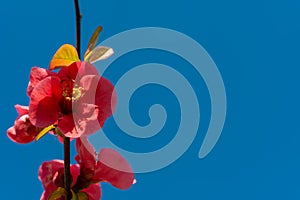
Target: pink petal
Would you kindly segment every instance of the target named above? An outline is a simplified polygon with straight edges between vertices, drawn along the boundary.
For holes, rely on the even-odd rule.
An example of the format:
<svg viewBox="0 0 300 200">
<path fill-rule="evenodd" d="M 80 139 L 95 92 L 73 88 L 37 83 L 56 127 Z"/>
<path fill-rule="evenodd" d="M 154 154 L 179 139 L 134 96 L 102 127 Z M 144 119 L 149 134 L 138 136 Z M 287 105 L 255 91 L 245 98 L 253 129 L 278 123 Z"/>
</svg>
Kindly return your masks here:
<svg viewBox="0 0 300 200">
<path fill-rule="evenodd" d="M 95 104 L 98 106 L 99 110 L 98 120 L 100 124 L 103 124 L 107 118 L 111 116 L 115 110 L 117 101 L 117 96 L 115 92 L 114 87 L 110 81 L 102 77 L 101 77 L 100 81 L 99 81 L 96 93 L 95 100 Z"/>
<path fill-rule="evenodd" d="M 37 67 L 33 67 L 31 70 L 30 75 L 30 81 L 27 88 L 27 92 L 28 96 L 30 96 L 33 89 L 40 81 L 49 76 L 57 75 L 56 74 L 56 73 L 49 70 L 48 70 L 41 68 Z"/>
<path fill-rule="evenodd" d="M 72 114 L 68 114 L 70 115 L 64 115 L 61 120 L 61 121 L 58 122 L 58 127 L 61 132 L 67 137 L 75 138 L 80 137 L 80 136 L 77 131 L 75 127 L 74 120 Z"/>
<path fill-rule="evenodd" d="M 83 95 L 78 101 L 75 106 L 76 110 L 74 117 L 76 122 L 78 122 L 78 127 L 82 128 L 77 130 L 81 132 L 81 135 L 87 136 L 97 131 L 101 128 L 108 117 L 110 117 L 115 110 L 116 104 L 116 96 L 113 85 L 106 79 L 102 77 L 92 75 L 88 75 L 83 77 L 80 81 L 80 85 L 83 89 Z"/>
<path fill-rule="evenodd" d="M 104 124 L 100 124 L 97 118 L 98 114 L 98 110 L 99 109 L 95 110 L 95 114 L 94 114 L 89 117 L 84 118 L 80 118 L 77 116 L 75 116 L 77 120 L 75 120 L 76 124 L 76 128 L 80 136 L 87 136 L 93 133 L 94 133 L 100 129 L 103 125 Z M 85 105 L 91 107 L 94 105 Z"/>
<path fill-rule="evenodd" d="M 59 71 L 58 76 L 62 79 L 68 79 L 77 80 L 76 83 L 79 83 L 80 80 L 83 76 L 88 75 L 97 75 L 99 74 L 97 70 L 94 66 L 89 63 L 85 62 L 75 62 L 70 65 L 70 66 L 63 68 Z"/>
<path fill-rule="evenodd" d="M 54 183 L 56 187 L 64 187 L 64 168 L 61 168 L 57 170 L 53 177 L 53 183 Z M 74 186 L 76 183 L 77 179 L 80 174 L 80 166 L 77 164 L 73 165 L 70 166 L 71 179 L 72 183 L 71 185 Z"/>
<path fill-rule="evenodd" d="M 74 186 L 76 184 L 78 176 L 80 175 L 80 168 L 79 164 L 72 164 L 70 168 L 70 170 L 72 177 L 73 183 L 72 181 L 72 186 Z"/>
<path fill-rule="evenodd" d="M 99 183 L 97 184 L 91 184 L 89 187 L 82 190 L 80 191 L 86 193 L 88 195 L 89 199 L 90 200 L 100 200 L 101 196 L 101 188 Z"/>
<path fill-rule="evenodd" d="M 119 153 L 112 149 L 106 148 L 102 148 L 98 156 L 98 159 L 97 166 L 93 180 L 93 181 L 97 182 L 98 181 L 103 181 L 111 183 L 114 186 L 120 189 L 126 189 L 130 188 L 133 183 L 134 179 L 134 175 L 132 170 L 129 164 Z"/>
<path fill-rule="evenodd" d="M 64 168 L 59 168 L 61 169 L 58 169 L 54 175 L 52 180 L 55 186 L 58 187 L 64 187 Z"/>
<path fill-rule="evenodd" d="M 29 118 L 28 114 L 24 114 L 26 115 L 19 116 L 16 120 L 13 127 L 12 127 L 7 130 L 7 136 L 14 142 L 21 144 L 25 144 L 30 142 L 34 140 L 34 139 L 37 135 L 39 133 L 39 129 L 32 125 L 30 121 L 29 122 Z"/>
<path fill-rule="evenodd" d="M 28 106 L 24 106 L 17 104 L 16 103 L 15 108 L 16 110 L 20 117 L 21 116 L 27 114 L 28 114 L 29 107 Z"/>
<path fill-rule="evenodd" d="M 87 138 L 78 138 L 76 141 L 76 149 L 78 153 L 78 157 L 76 157 L 76 159 L 80 166 L 80 170 L 81 172 L 80 176 L 84 177 L 84 179 L 89 180 L 93 177 L 96 165 L 96 160 L 94 152 L 95 152 L 93 148 L 88 141 Z"/>
<path fill-rule="evenodd" d="M 60 80 L 58 77 L 52 76 L 44 79 L 38 83 L 31 93 L 29 109 L 29 117 L 32 124 L 38 127 L 46 127 L 52 124 L 57 121 L 60 108 L 59 104 L 62 94 L 62 90 L 60 86 Z"/>
<path fill-rule="evenodd" d="M 83 96 L 78 99 L 73 105 L 74 114 L 74 118 L 77 130 L 81 136 L 86 136 L 93 133 L 97 131 L 101 128 L 103 124 L 99 124 L 97 117 L 98 117 L 99 111 L 98 107 L 95 104 L 95 98 L 96 90 L 99 78 L 99 76 L 91 75 L 87 75 L 82 78 L 80 82 L 80 86 L 84 89 L 82 90 Z"/>
<path fill-rule="evenodd" d="M 40 200 L 48 200 L 48 196 L 51 194 L 46 194 L 46 192 L 44 190 L 40 198 Z M 46 197 L 46 195 L 47 195 L 47 196 Z"/>
<path fill-rule="evenodd" d="M 84 94 L 80 99 L 81 103 L 91 104 L 95 104 L 95 100 L 97 89 L 99 82 L 99 81 L 101 77 L 100 76 L 92 75 L 87 75 L 81 78 L 79 85 L 83 88 L 83 89 L 82 93 Z"/>
<path fill-rule="evenodd" d="M 95 105 L 93 104 L 81 104 L 80 106 L 81 114 L 75 112 L 73 117 L 75 122 L 76 128 L 80 137 L 89 135 L 96 132 L 96 131 L 100 130 L 103 125 L 104 124 L 100 124 L 97 117 L 98 117 L 99 109 L 95 109 Z"/>
<path fill-rule="evenodd" d="M 59 76 L 61 80 L 68 79 L 75 80 L 76 77 L 78 72 L 78 68 L 80 67 L 80 62 L 75 62 L 73 63 L 67 67 L 61 68 L 59 72 L 58 71 L 58 76 Z"/>
<path fill-rule="evenodd" d="M 55 173 L 61 169 L 63 169 L 64 165 L 62 160 L 52 160 L 54 161 L 44 162 L 40 167 L 38 173 L 38 177 L 40 181 L 41 181 L 45 190 L 43 194 L 42 195 L 41 199 L 43 199 L 47 200 L 49 196 L 57 187 L 53 182 L 53 180 Z"/>
<path fill-rule="evenodd" d="M 99 130 L 101 127 L 98 122 L 97 115 L 98 117 L 98 109 L 96 109 L 95 100 L 95 96 L 96 92 L 92 92 L 92 91 L 96 91 L 98 80 L 98 76 L 92 75 L 87 75 L 82 78 L 80 82 L 80 86 L 84 89 L 81 91 L 83 96 L 78 99 L 74 102 L 72 106 L 73 110 L 73 116 L 76 127 L 77 132 L 78 132 L 77 136 L 71 135 L 68 137 L 79 137 L 83 135 L 88 135 L 93 133 Z M 90 97 L 85 94 L 90 93 L 95 94 Z"/>
<path fill-rule="evenodd" d="M 90 63 L 86 62 L 80 62 L 80 66 L 78 71 L 77 78 L 74 80 L 80 80 L 81 78 L 82 77 L 88 75 L 99 75 L 98 71 L 95 66 Z"/>
</svg>

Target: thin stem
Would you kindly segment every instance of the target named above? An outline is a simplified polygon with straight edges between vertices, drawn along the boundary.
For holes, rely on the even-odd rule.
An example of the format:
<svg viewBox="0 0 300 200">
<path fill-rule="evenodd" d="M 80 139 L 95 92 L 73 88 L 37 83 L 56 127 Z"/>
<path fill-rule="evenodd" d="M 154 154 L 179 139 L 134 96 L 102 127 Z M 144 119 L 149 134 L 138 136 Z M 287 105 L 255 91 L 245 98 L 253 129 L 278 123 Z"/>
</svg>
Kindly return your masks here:
<svg viewBox="0 0 300 200">
<path fill-rule="evenodd" d="M 72 199 L 71 184 L 70 163 L 70 138 L 66 137 L 64 139 L 64 180 L 65 196 L 65 200 L 70 200 Z M 81 28 L 80 25 L 81 19 L 81 15 L 79 7 L 79 3 L 78 0 L 74 0 L 75 9 L 76 19 L 76 47 L 79 58 L 80 58 L 81 53 L 80 50 L 81 49 L 80 44 L 81 35 L 80 37 Z"/>
<path fill-rule="evenodd" d="M 78 0 L 74 0 L 75 7 L 76 21 L 76 47 L 78 54 L 78 55 L 80 59 L 81 51 L 80 41 L 81 39 L 81 16 L 82 18 L 80 11 L 79 4 Z"/>
<path fill-rule="evenodd" d="M 70 138 L 66 137 L 64 139 L 64 180 L 65 196 L 65 200 L 70 200 L 72 199 L 71 186 L 71 182 L 70 165 Z"/>
</svg>

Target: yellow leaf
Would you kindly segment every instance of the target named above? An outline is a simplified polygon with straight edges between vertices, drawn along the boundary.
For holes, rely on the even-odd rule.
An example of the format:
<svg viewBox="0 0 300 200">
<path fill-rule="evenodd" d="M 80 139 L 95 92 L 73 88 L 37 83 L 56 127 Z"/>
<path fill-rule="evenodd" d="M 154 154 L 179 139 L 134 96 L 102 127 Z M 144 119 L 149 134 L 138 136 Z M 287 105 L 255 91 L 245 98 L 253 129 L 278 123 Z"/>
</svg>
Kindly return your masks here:
<svg viewBox="0 0 300 200">
<path fill-rule="evenodd" d="M 78 200 L 88 200 L 89 199 L 87 195 L 88 194 L 82 193 L 84 192 L 81 192 L 77 193 L 77 196 Z"/>
<path fill-rule="evenodd" d="M 73 192 L 75 191 L 71 190 L 72 194 L 72 199 L 70 200 L 78 200 L 77 195 Z M 88 199 L 87 198 L 87 200 L 88 200 Z"/>
<path fill-rule="evenodd" d="M 36 137 L 35 136 L 35 141 L 37 141 L 45 135 L 51 130 L 55 128 L 55 126 L 53 125 L 51 125 L 45 128 L 41 131 L 40 131 Z"/>
<path fill-rule="evenodd" d="M 66 67 L 73 63 L 74 62 L 80 61 L 76 48 L 69 44 L 64 44 L 57 50 L 52 59 L 50 63 L 49 69 L 53 70 L 54 69 L 61 67 Z"/>
<path fill-rule="evenodd" d="M 59 199 L 64 195 L 65 189 L 61 187 L 59 187 L 54 191 L 52 192 L 48 198 L 48 200 L 55 200 Z"/>
<path fill-rule="evenodd" d="M 95 47 L 98 41 L 100 34 L 102 30 L 102 26 L 98 26 L 94 32 L 93 33 L 89 41 L 87 50 L 86 51 L 84 55 L 84 60 L 85 60 L 87 56 Z"/>
</svg>

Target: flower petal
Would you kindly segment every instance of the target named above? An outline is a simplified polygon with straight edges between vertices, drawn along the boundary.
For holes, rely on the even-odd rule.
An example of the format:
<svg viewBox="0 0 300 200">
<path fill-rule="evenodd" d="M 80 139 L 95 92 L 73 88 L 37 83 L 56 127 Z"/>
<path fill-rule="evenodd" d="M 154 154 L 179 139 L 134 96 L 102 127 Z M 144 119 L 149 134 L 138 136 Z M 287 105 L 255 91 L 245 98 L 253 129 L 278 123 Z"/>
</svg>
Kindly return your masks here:
<svg viewBox="0 0 300 200">
<path fill-rule="evenodd" d="M 95 152 L 94 148 L 90 144 L 87 139 L 87 138 L 83 137 L 85 138 L 78 138 L 76 141 L 76 149 L 78 153 L 78 157 L 77 155 L 76 160 L 79 163 L 80 167 L 80 176 L 84 178 L 86 180 L 91 180 L 94 175 L 94 173 L 96 165 L 96 161 Z"/>
<path fill-rule="evenodd" d="M 101 197 L 101 188 L 99 183 L 97 184 L 91 184 L 89 187 L 82 190 L 80 191 L 86 193 L 88 197 L 88 200 L 99 200 Z"/>
<path fill-rule="evenodd" d="M 82 135 L 86 136 L 93 133 L 97 131 L 101 128 L 103 124 L 100 124 L 98 121 L 99 109 L 97 105 L 95 105 L 95 97 L 97 89 L 98 82 L 100 76 L 92 75 L 87 75 L 82 78 L 80 82 L 80 86 L 82 89 L 83 96 L 79 98 L 77 102 L 74 102 L 74 119 L 76 123 L 76 127 L 81 136 Z"/>
<path fill-rule="evenodd" d="M 79 164 L 72 164 L 70 168 L 70 170 L 72 177 L 73 183 L 72 181 L 72 186 L 74 186 L 76 184 L 78 176 L 80 175 L 80 168 Z"/>
<path fill-rule="evenodd" d="M 56 73 L 49 70 L 48 70 L 41 68 L 37 67 L 33 67 L 31 70 L 30 75 L 30 81 L 27 88 L 27 92 L 28 96 L 30 96 L 33 89 L 40 81 L 49 76 L 53 76 L 57 74 Z"/>
<path fill-rule="evenodd" d="M 29 120 L 29 118 L 28 114 L 24 114 L 26 115 L 19 116 L 16 120 L 13 127 L 10 127 L 7 131 L 7 136 L 14 142 L 21 144 L 25 144 L 30 142 L 34 140 L 34 139 L 37 135 L 39 131 L 35 126 L 33 126 Z"/>
<path fill-rule="evenodd" d="M 46 127 L 54 123 L 58 118 L 58 114 L 60 110 L 59 103 L 62 96 L 62 90 L 60 86 L 60 80 L 58 77 L 52 76 L 44 79 L 38 83 L 31 93 L 29 109 L 29 118 L 32 124 L 38 127 Z"/>
<path fill-rule="evenodd" d="M 24 106 L 17 104 L 16 103 L 15 108 L 16 110 L 19 115 L 19 117 L 23 115 L 28 114 L 29 107 L 28 106 Z"/>
<path fill-rule="evenodd" d="M 77 78 L 73 80 L 80 80 L 83 76 L 90 75 L 99 75 L 98 71 L 95 66 L 90 63 L 86 62 L 80 62 L 80 67 L 78 71 Z"/>
<path fill-rule="evenodd" d="M 104 125 L 99 123 L 97 118 L 98 114 L 98 109 L 96 109 L 94 113 L 94 114 L 89 117 L 83 118 L 79 118 L 76 116 L 75 116 L 77 120 L 75 120 L 76 128 L 80 136 L 87 136 L 93 133 L 94 133 L 100 129 L 100 128 Z M 94 106 L 94 105 L 89 104 L 85 106 L 88 107 L 90 107 L 91 110 Z"/>
<path fill-rule="evenodd" d="M 64 187 L 64 168 L 59 168 L 61 169 L 58 169 L 54 175 L 52 180 L 56 187 Z M 71 179 L 72 181 L 72 176 Z"/>
<path fill-rule="evenodd" d="M 64 187 L 64 168 L 61 168 L 57 170 L 53 177 L 53 183 L 54 183 L 56 187 Z M 77 164 L 70 166 L 71 180 L 72 184 L 70 185 L 74 186 L 76 182 L 78 177 L 80 174 L 80 166 Z"/>
<path fill-rule="evenodd" d="M 93 180 L 94 182 L 103 181 L 111 183 L 114 186 L 120 189 L 126 189 L 130 188 L 134 181 L 134 174 L 128 162 L 116 151 L 112 149 L 106 148 L 102 148 L 98 156 L 98 160 L 96 169 L 95 174 Z"/>
<path fill-rule="evenodd" d="M 39 179 L 42 183 L 45 190 L 43 194 L 42 195 L 41 199 L 46 200 L 47 200 L 49 196 L 57 187 L 54 183 L 53 180 L 55 173 L 61 169 L 63 169 L 64 165 L 62 160 L 53 160 L 51 161 L 42 163 L 42 164 L 39 169 L 38 173 L 38 177 Z"/>
<path fill-rule="evenodd" d="M 88 75 L 99 75 L 98 71 L 97 70 L 92 64 L 85 62 L 74 62 L 69 66 L 65 68 L 63 68 L 59 71 L 58 75 L 62 80 L 68 78 L 66 79 L 70 79 L 75 80 L 75 83 L 79 83 L 80 80 L 83 76 Z"/>
<path fill-rule="evenodd" d="M 78 101 L 74 107 L 76 110 L 74 117 L 76 124 L 81 129 L 77 128 L 81 135 L 87 136 L 101 129 L 105 122 L 108 117 L 110 117 L 115 110 L 117 97 L 113 86 L 108 80 L 102 77 L 93 75 L 88 75 L 83 77 L 80 81 L 80 85 L 83 89 L 83 95 Z"/>
<path fill-rule="evenodd" d="M 61 120 L 61 121 L 58 122 L 58 127 L 61 132 L 62 133 L 67 137 L 75 138 L 80 137 L 80 136 L 77 131 L 75 127 L 74 120 L 72 114 L 68 114 L 70 115 L 64 115 Z"/>
<path fill-rule="evenodd" d="M 117 101 L 117 97 L 114 87 L 110 81 L 102 77 L 101 78 L 98 84 L 95 99 L 95 103 L 99 109 L 98 120 L 100 124 L 104 124 L 104 123 L 108 117 L 109 117 L 114 113 L 116 106 Z"/>
</svg>

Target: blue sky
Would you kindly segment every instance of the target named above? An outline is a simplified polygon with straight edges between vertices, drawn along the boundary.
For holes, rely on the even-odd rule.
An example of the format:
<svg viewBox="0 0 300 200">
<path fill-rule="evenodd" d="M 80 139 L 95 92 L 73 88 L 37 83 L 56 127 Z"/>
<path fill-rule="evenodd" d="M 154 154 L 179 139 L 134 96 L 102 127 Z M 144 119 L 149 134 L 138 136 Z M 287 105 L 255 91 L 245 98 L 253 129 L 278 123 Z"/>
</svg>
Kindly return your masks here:
<svg viewBox="0 0 300 200">
<path fill-rule="evenodd" d="M 156 51 L 134 52 L 117 60 L 106 75 L 115 84 L 119 75 L 134 66 L 146 62 L 161 62 L 177 68 L 184 66 L 182 73 L 187 75 L 192 83 L 199 83 L 197 96 L 202 104 L 200 129 L 193 143 L 185 154 L 173 164 L 161 170 L 136 176 L 138 182 L 129 191 L 119 191 L 107 184 L 103 184 L 103 200 L 114 199 L 198 199 L 209 200 L 230 199 L 234 200 L 295 199 L 300 199 L 300 144 L 299 127 L 300 97 L 298 93 L 300 82 L 299 76 L 300 16 L 300 2 L 295 0 L 277 1 L 264 0 L 240 1 L 235 0 L 223 1 L 219 0 L 205 1 L 171 1 L 167 0 L 139 1 L 98 1 L 80 1 L 83 16 L 82 25 L 82 44 L 85 48 L 92 31 L 100 24 L 104 27 L 101 40 L 128 29 L 151 26 L 170 28 L 190 36 L 202 45 L 215 61 L 223 78 L 227 94 L 228 108 L 226 122 L 221 137 L 214 149 L 205 159 L 199 160 L 197 155 L 209 123 L 210 110 L 209 97 L 201 76 L 194 75 L 188 64 L 173 55 Z M 47 136 L 39 142 L 26 145 L 16 145 L 6 137 L 6 130 L 12 125 L 17 114 L 14 109 L 15 104 L 28 104 L 28 99 L 25 93 L 29 76 L 29 72 L 32 66 L 47 67 L 56 49 L 64 43 L 75 43 L 75 31 L 73 1 L 3 1 L 0 6 L 1 42 L 0 50 L 2 71 L 1 86 L 2 91 L 0 136 L 2 180 L 0 184 L 1 199 L 39 199 L 43 189 L 37 178 L 37 170 L 41 161 L 62 158 L 62 147 L 54 137 Z M 143 91 L 137 91 L 133 98 L 132 111 L 133 118 L 140 124 L 147 124 L 146 110 L 149 104 L 160 102 L 165 103 L 170 116 L 165 127 L 158 136 L 147 141 L 125 137 L 110 118 L 104 128 L 112 131 L 110 139 L 122 147 L 139 152 L 146 152 L 164 146 L 172 137 L 178 122 L 178 104 L 169 91 L 159 86 L 146 86 Z M 156 95 L 158 91 L 165 97 L 161 99 Z M 171 98 L 168 102 L 164 102 L 165 98 Z"/>
</svg>

